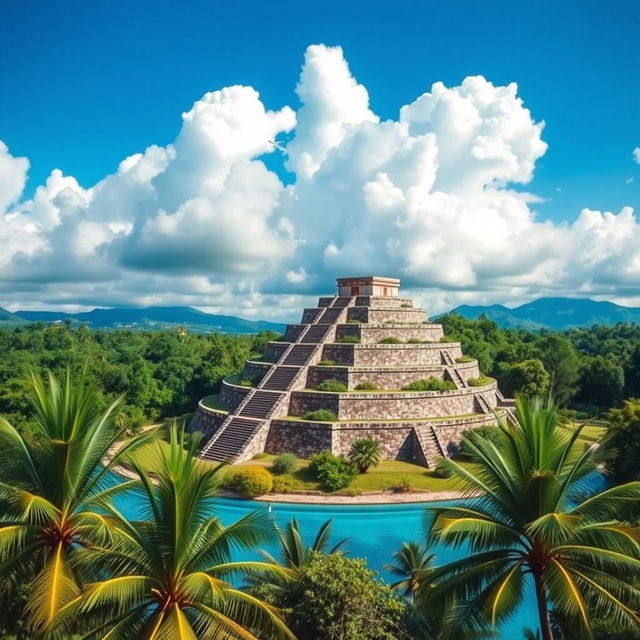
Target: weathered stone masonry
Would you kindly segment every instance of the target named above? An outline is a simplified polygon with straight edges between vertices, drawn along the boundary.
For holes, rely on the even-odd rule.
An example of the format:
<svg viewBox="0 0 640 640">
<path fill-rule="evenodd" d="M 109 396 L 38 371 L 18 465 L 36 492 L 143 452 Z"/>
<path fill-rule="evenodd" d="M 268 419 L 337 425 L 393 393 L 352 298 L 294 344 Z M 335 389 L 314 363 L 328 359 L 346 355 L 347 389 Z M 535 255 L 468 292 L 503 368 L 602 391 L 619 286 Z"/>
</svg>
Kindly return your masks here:
<svg viewBox="0 0 640 640">
<path fill-rule="evenodd" d="M 300 324 L 289 325 L 282 341 L 269 343 L 264 358 L 247 362 L 241 375 L 252 380 L 256 388 L 238 386 L 233 377 L 224 381 L 218 401 L 230 413 L 212 410 L 201 401 L 190 427 L 204 431 L 209 439 L 201 454 L 204 458 L 246 460 L 262 450 L 273 453 L 292 452 L 304 458 L 326 450 L 346 456 L 354 440 L 364 437 L 379 440 L 384 459 L 404 459 L 432 466 L 440 456 L 455 453 L 465 430 L 495 422 L 495 414 L 507 412 L 511 402 L 503 400 L 494 381 L 482 387 L 470 387 L 468 381 L 480 375 L 476 360 L 457 362 L 462 356 L 459 342 L 443 342 L 442 326 L 429 323 L 426 312 L 413 306 L 412 300 L 398 297 L 399 280 L 387 278 L 339 278 L 339 296 L 319 298 L 318 307 L 304 310 Z M 456 389 L 445 391 L 405 392 L 400 388 L 414 381 L 433 377 L 452 382 Z M 321 422 L 305 419 L 305 415 L 318 409 L 330 409 L 337 417 L 336 422 Z M 346 392 L 322 392 L 314 388 L 326 380 L 337 380 L 346 386 Z M 363 383 L 374 383 L 378 390 L 358 392 L 355 387 Z"/>
</svg>

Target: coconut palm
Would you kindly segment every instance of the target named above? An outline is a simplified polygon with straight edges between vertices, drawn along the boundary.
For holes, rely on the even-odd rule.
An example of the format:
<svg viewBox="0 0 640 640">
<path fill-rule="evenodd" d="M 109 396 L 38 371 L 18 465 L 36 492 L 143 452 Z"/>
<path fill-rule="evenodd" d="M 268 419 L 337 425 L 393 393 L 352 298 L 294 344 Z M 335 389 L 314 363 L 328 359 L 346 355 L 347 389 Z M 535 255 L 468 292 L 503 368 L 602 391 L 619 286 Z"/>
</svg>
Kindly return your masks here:
<svg viewBox="0 0 640 640">
<path fill-rule="evenodd" d="M 366 473 L 370 467 L 375 467 L 379 465 L 381 460 L 381 455 L 379 442 L 375 440 L 367 438 L 361 438 L 353 442 L 350 450 L 349 457 L 350 462 L 358 469 L 359 473 Z"/>
<path fill-rule="evenodd" d="M 327 520 L 320 528 L 312 544 L 305 546 L 297 519 L 293 518 L 286 526 L 284 531 L 278 529 L 278 535 L 280 543 L 282 559 L 279 561 L 266 551 L 261 552 L 267 560 L 274 564 L 279 564 L 295 571 L 308 564 L 314 552 L 323 553 L 328 555 L 340 552 L 349 539 L 343 539 L 329 549 L 329 540 L 332 520 Z"/>
<path fill-rule="evenodd" d="M 401 579 L 391 584 L 392 588 L 400 592 L 413 603 L 419 587 L 428 579 L 433 571 L 432 563 L 436 555 L 428 553 L 428 548 L 415 542 L 403 543 L 401 548 L 392 555 L 396 563 L 385 564 L 385 569 Z"/>
<path fill-rule="evenodd" d="M 134 460 L 132 464 L 140 478 L 136 491 L 140 520 L 131 521 L 108 500 L 103 503 L 111 534 L 110 543 L 102 547 L 94 546 L 79 550 L 77 560 L 91 578 L 80 596 L 61 610 L 56 621 L 60 633 L 69 633 L 80 619 L 87 638 L 139 640 L 254 640 L 258 637 L 278 639 L 293 638 L 276 609 L 234 586 L 230 580 L 233 576 L 286 575 L 287 570 L 264 562 L 230 560 L 234 551 L 245 552 L 265 543 L 275 535 L 272 520 L 265 512 L 255 511 L 227 527 L 211 515 L 212 499 L 217 493 L 219 468 L 197 458 L 193 442 L 186 450 L 174 427 L 169 444 L 157 442 L 152 448 L 150 466 L 154 470 L 153 481 Z"/>
<path fill-rule="evenodd" d="M 450 616 L 472 628 L 488 618 L 493 626 L 515 611 L 531 584 L 537 603 L 542 640 L 552 639 L 549 617 L 550 606 L 579 624 L 585 637 L 590 634 L 590 611 L 597 612 L 621 623 L 639 624 L 640 592 L 627 578 L 640 570 L 639 528 L 614 520 L 621 507 L 640 498 L 640 483 L 634 482 L 614 487 L 585 497 L 587 475 L 593 472 L 603 459 L 605 447 L 588 447 L 580 440 L 581 426 L 570 433 L 559 424 L 557 411 L 551 402 L 518 398 L 517 403 L 517 424 L 498 423 L 506 438 L 499 447 L 488 439 L 479 439 L 468 446 L 472 462 L 471 468 L 448 459 L 445 464 L 464 492 L 477 497 L 467 506 L 435 508 L 429 541 L 464 548 L 464 557 L 435 570 L 433 580 L 439 584 L 436 593 L 458 602 Z"/>
<path fill-rule="evenodd" d="M 103 526 L 101 517 L 91 510 L 92 505 L 113 493 L 126 488 L 126 483 L 118 488 L 108 488 L 108 470 L 119 458 L 143 440 L 134 440 L 114 453 L 105 465 L 102 461 L 123 434 L 114 427 L 114 420 L 120 401 L 115 401 L 105 411 L 98 408 L 99 396 L 94 388 L 75 379 L 68 372 L 62 380 L 50 373 L 46 383 L 34 374 L 30 375 L 30 399 L 34 412 L 33 438 L 27 439 L 4 418 L 0 418 L 0 448 L 4 456 L 0 467 L 0 581 L 7 581 L 11 575 L 30 576 L 31 586 L 28 593 L 27 618 L 32 633 L 41 633 L 49 627 L 56 612 L 80 593 L 81 577 L 72 561 L 75 550 L 87 544 Z"/>
</svg>

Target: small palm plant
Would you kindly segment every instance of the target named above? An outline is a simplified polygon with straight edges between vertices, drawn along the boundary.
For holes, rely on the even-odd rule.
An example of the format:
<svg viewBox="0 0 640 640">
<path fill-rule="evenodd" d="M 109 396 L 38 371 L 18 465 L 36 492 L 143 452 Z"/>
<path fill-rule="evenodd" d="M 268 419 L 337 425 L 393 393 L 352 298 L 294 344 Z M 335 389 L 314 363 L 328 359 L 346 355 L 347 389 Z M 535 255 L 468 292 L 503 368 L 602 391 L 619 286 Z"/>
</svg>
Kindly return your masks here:
<svg viewBox="0 0 640 640">
<path fill-rule="evenodd" d="M 264 562 L 231 560 L 232 551 L 249 551 L 273 538 L 274 526 L 269 515 L 255 510 L 228 527 L 211 515 L 212 501 L 218 490 L 217 468 L 197 458 L 194 442 L 185 450 L 174 426 L 168 446 L 156 444 L 153 481 L 136 462 L 131 463 L 140 479 L 137 487 L 141 501 L 140 520 L 130 521 L 107 500 L 103 504 L 112 534 L 110 545 L 89 547 L 78 551 L 78 561 L 91 578 L 81 595 L 61 610 L 57 618 L 58 630 L 69 633 L 80 619 L 87 637 L 129 640 L 239 640 L 261 638 L 286 639 L 293 638 L 276 609 L 234 586 L 228 579 L 233 576 L 286 576 L 286 569 Z"/>
<path fill-rule="evenodd" d="M 350 462 L 358 469 L 359 473 L 366 473 L 371 467 L 375 467 L 379 465 L 381 461 L 381 454 L 379 442 L 369 438 L 361 438 L 353 442 L 349 455 Z"/>
<path fill-rule="evenodd" d="M 415 542 L 403 543 L 401 548 L 392 555 L 396 563 L 385 564 L 385 569 L 400 579 L 391 584 L 392 588 L 399 592 L 411 602 L 414 602 L 419 588 L 422 584 L 429 580 L 434 569 L 432 565 L 435 555 L 428 552 L 428 548 Z"/>
<path fill-rule="evenodd" d="M 109 489 L 107 480 L 110 467 L 135 446 L 144 442 L 138 438 L 114 452 L 113 448 L 125 433 L 113 426 L 120 401 L 113 402 L 105 411 L 98 408 L 99 397 L 95 388 L 75 379 L 68 372 L 62 380 L 49 373 L 47 384 L 34 374 L 30 375 L 30 400 L 34 410 L 33 439 L 27 439 L 4 418 L 0 418 L 0 448 L 4 455 L 0 468 L 0 581 L 6 581 L 11 574 L 30 575 L 26 612 L 28 625 L 33 633 L 40 634 L 49 628 L 57 611 L 74 599 L 82 589 L 82 577 L 73 561 L 76 551 L 94 540 L 98 530 L 104 529 L 104 519 L 91 508 L 115 492 L 127 489 L 128 483 Z M 103 464 L 105 457 L 111 458 Z"/>
<path fill-rule="evenodd" d="M 640 590 L 628 579 L 640 571 L 640 541 L 638 528 L 615 520 L 622 507 L 640 499 L 640 482 L 635 482 L 613 487 L 585 498 L 577 493 L 586 489 L 585 478 L 603 461 L 605 446 L 586 448 L 580 440 L 581 426 L 570 433 L 560 424 L 556 408 L 548 401 L 518 398 L 517 403 L 517 424 L 500 423 L 498 427 L 504 434 L 504 441 L 498 446 L 489 439 L 478 439 L 468 445 L 473 466 L 465 467 L 451 460 L 445 462 L 454 478 L 469 496 L 482 495 L 467 506 L 436 507 L 430 534 L 431 542 L 466 548 L 464 557 L 439 568 L 434 572 L 435 594 L 458 603 L 451 611 L 451 620 L 464 622 L 467 627 L 477 628 L 488 618 L 493 626 L 513 613 L 523 599 L 530 578 L 537 604 L 542 640 L 552 640 L 549 612 L 550 605 L 582 628 L 582 637 L 590 636 L 590 612 L 596 612 L 618 623 L 640 624 Z M 425 607 L 429 600 L 429 590 L 425 594 Z"/>
<path fill-rule="evenodd" d="M 270 553 L 263 551 L 262 555 L 273 564 L 279 564 L 294 571 L 307 565 L 311 559 L 313 553 L 321 553 L 329 555 L 340 552 L 349 539 L 344 538 L 330 548 L 329 543 L 332 519 L 328 520 L 320 527 L 312 544 L 307 546 L 303 540 L 298 521 L 294 517 L 286 526 L 284 531 L 278 529 L 282 558 L 279 562 Z"/>
</svg>

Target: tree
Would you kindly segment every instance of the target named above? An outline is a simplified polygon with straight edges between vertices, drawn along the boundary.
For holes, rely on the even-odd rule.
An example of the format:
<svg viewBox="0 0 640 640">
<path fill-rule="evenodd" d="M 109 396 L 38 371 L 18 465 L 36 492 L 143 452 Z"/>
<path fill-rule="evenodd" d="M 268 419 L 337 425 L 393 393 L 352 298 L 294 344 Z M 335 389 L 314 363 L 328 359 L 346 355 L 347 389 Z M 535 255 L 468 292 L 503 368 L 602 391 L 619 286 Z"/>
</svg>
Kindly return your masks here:
<svg viewBox="0 0 640 640">
<path fill-rule="evenodd" d="M 610 406 L 619 403 L 622 397 L 624 385 L 624 371 L 619 364 L 603 356 L 598 356 L 584 358 L 581 366 L 578 397 L 581 401 L 602 406 Z"/>
<path fill-rule="evenodd" d="M 364 560 L 347 558 L 340 554 L 327 555 L 313 551 L 308 563 L 303 566 L 293 580 L 285 583 L 282 590 L 270 593 L 274 603 L 285 610 L 287 623 L 298 640 L 398 640 L 403 637 L 402 620 L 405 606 L 389 587 L 378 581 L 374 572 L 368 570 Z"/>
<path fill-rule="evenodd" d="M 540 339 L 536 346 L 537 357 L 543 362 L 544 367 L 551 377 L 551 390 L 552 394 L 559 404 L 564 405 L 569 401 L 575 391 L 579 373 L 579 364 L 578 357 L 570 341 L 560 335 L 549 334 Z"/>
<path fill-rule="evenodd" d="M 120 401 L 113 402 L 104 412 L 96 408 L 96 390 L 68 373 L 61 382 L 51 373 L 46 384 L 34 374 L 30 378 L 30 399 L 34 412 L 32 439 L 27 440 L 5 418 L 0 418 L 0 446 L 4 457 L 0 469 L 0 568 L 3 580 L 14 573 L 32 572 L 26 610 L 29 627 L 33 633 L 40 634 L 49 629 L 56 613 L 80 594 L 83 578 L 72 558 L 82 548 L 93 544 L 97 529 L 101 528 L 101 516 L 92 511 L 92 507 L 111 494 L 113 489 L 105 488 L 105 477 L 111 466 L 125 453 L 144 440 L 134 440 L 114 454 L 105 466 L 101 461 L 122 435 L 115 428 L 113 423 Z"/>
<path fill-rule="evenodd" d="M 626 400 L 622 408 L 612 409 L 609 413 L 609 428 L 607 432 L 607 440 L 615 453 L 607 459 L 607 466 L 614 479 L 618 482 L 627 482 L 640 479 L 640 467 L 638 463 L 640 456 L 640 399 L 633 399 Z"/>
<path fill-rule="evenodd" d="M 640 482 L 633 482 L 611 488 L 578 501 L 577 491 L 586 475 L 594 471 L 605 455 L 604 447 L 585 449 L 579 439 L 582 428 L 578 427 L 571 433 L 561 426 L 555 407 L 538 399 L 527 400 L 517 399 L 517 425 L 499 424 L 507 443 L 499 449 L 490 440 L 480 439 L 469 444 L 473 467 L 464 467 L 450 459 L 446 463 L 454 476 L 469 495 L 481 493 L 482 497 L 470 505 L 435 508 L 429 541 L 453 546 L 468 545 L 468 556 L 435 570 L 433 578 L 437 595 L 458 601 L 451 616 L 473 629 L 487 619 L 494 625 L 513 613 L 525 595 L 525 575 L 530 574 L 534 585 L 542 640 L 552 640 L 549 613 L 550 605 L 579 625 L 583 635 L 589 635 L 590 613 L 606 615 L 617 623 L 639 624 L 640 592 L 627 578 L 640 570 L 639 532 L 637 528 L 614 520 L 621 507 L 640 498 Z M 429 589 L 425 594 L 425 607 L 429 599 Z"/>
<path fill-rule="evenodd" d="M 415 542 L 405 542 L 400 549 L 393 554 L 395 562 L 385 566 L 386 570 L 400 579 L 393 583 L 391 587 L 413 602 L 420 586 L 429 579 L 433 571 L 432 563 L 436 555 L 428 553 L 428 548 Z"/>
<path fill-rule="evenodd" d="M 266 559 L 275 564 L 280 564 L 289 569 L 296 571 L 309 564 L 314 553 L 319 553 L 331 555 L 341 552 L 348 539 L 343 539 L 329 549 L 329 540 L 332 520 L 327 520 L 319 529 L 311 545 L 305 545 L 303 540 L 298 521 L 294 517 L 286 526 L 284 531 L 277 529 L 280 544 L 281 556 L 281 561 L 276 560 L 272 555 L 264 551 L 262 552 Z"/>
<path fill-rule="evenodd" d="M 192 446 L 186 450 L 174 427 L 169 445 L 156 444 L 153 483 L 141 467 L 132 463 L 139 477 L 136 488 L 140 493 L 142 521 L 129 521 L 107 500 L 101 505 L 108 515 L 105 519 L 111 542 L 107 547 L 92 546 L 79 550 L 77 559 L 92 578 L 82 595 L 59 611 L 57 622 L 61 632 L 70 632 L 80 619 L 88 638 L 149 639 L 179 640 L 200 638 L 207 640 L 222 639 L 237 640 L 258 637 L 274 639 L 293 638 L 275 608 L 233 586 L 226 578 L 235 575 L 285 576 L 286 570 L 268 563 L 230 560 L 232 550 L 250 550 L 272 538 L 275 531 L 269 515 L 256 510 L 227 527 L 214 517 L 206 517 L 218 488 L 217 473 L 220 468 L 198 459 Z"/>
<path fill-rule="evenodd" d="M 366 473 L 371 466 L 375 467 L 380 464 L 381 458 L 380 445 L 378 441 L 368 438 L 363 438 L 353 441 L 349 455 L 350 462 L 358 469 L 359 473 Z"/>
<path fill-rule="evenodd" d="M 543 364 L 539 359 L 529 359 L 515 364 L 508 369 L 507 376 L 507 383 L 505 391 L 511 396 L 517 394 L 521 394 L 525 396 L 544 396 L 548 394 L 550 387 L 550 377 Z"/>
</svg>

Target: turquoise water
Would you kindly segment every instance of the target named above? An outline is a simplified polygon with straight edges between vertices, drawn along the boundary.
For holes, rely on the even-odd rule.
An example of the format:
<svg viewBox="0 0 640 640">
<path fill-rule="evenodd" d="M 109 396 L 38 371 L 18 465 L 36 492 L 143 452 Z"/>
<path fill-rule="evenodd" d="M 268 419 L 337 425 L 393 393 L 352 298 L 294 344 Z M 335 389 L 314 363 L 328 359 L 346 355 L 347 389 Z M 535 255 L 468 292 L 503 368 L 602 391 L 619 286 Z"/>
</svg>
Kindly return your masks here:
<svg viewBox="0 0 640 640">
<path fill-rule="evenodd" d="M 304 536 L 309 543 L 321 525 L 328 519 L 333 519 L 331 540 L 335 543 L 342 538 L 349 538 L 346 549 L 350 557 L 365 557 L 370 567 L 384 574 L 383 566 L 392 560 L 392 555 L 404 541 L 423 541 L 431 517 L 429 507 L 454 504 L 454 502 L 438 502 L 391 505 L 312 505 L 285 503 L 264 503 L 245 500 L 218 498 L 214 502 L 216 515 L 226 524 L 234 522 L 250 511 L 258 509 L 271 509 L 271 514 L 278 525 L 283 526 L 294 517 L 298 519 Z M 518 612 L 500 628 L 499 640 L 518 640 L 522 638 L 522 629 L 526 626 L 537 629 L 536 607 L 531 589 Z M 433 551 L 436 555 L 436 564 L 442 564 L 460 557 L 464 553 L 464 549 L 452 549 L 438 546 Z M 140 511 L 134 497 L 121 497 L 118 505 L 128 517 L 135 518 Z M 605 481 L 599 474 L 592 474 L 582 489 L 590 493 L 603 488 Z M 266 549 L 277 555 L 278 545 L 272 545 Z"/>
</svg>

